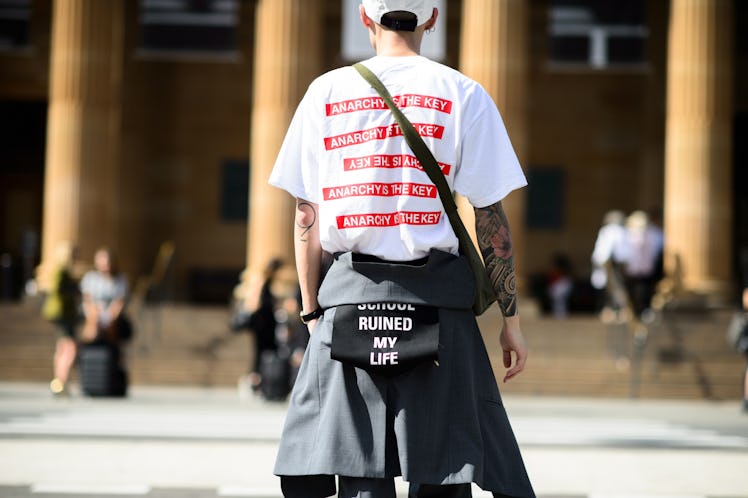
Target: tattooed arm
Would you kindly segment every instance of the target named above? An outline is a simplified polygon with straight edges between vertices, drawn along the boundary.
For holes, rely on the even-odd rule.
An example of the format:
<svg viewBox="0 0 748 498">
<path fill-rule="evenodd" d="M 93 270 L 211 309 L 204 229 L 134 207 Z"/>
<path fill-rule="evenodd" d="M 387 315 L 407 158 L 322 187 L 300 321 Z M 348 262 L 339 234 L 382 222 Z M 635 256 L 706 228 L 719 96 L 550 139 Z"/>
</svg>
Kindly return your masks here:
<svg viewBox="0 0 748 498">
<path fill-rule="evenodd" d="M 296 204 L 296 210 L 294 236 L 295 256 L 304 314 L 310 313 L 318 308 L 317 294 L 319 285 L 322 251 L 319 238 L 318 205 L 314 203 L 298 198 Z M 308 325 L 310 334 L 316 324 L 316 320 L 312 320 Z"/>
<path fill-rule="evenodd" d="M 504 316 L 513 316 L 517 314 L 517 307 L 516 284 L 514 269 L 514 256 L 508 222 L 500 201 L 492 205 L 475 210 L 476 230 L 479 246 L 489 275 L 498 299 L 501 310 Z"/>
<path fill-rule="evenodd" d="M 501 311 L 505 318 L 504 326 L 501 333 L 500 340 L 503 351 L 503 362 L 505 367 L 509 369 L 504 378 L 504 383 L 521 372 L 524 368 L 528 353 L 526 344 L 520 328 L 519 316 L 517 310 L 517 297 L 513 250 L 508 222 L 500 201 L 487 207 L 475 209 L 476 229 L 479 248 L 483 256 L 486 268 L 496 293 Z M 515 365 L 511 368 L 512 360 L 512 351 L 516 357 Z"/>
</svg>

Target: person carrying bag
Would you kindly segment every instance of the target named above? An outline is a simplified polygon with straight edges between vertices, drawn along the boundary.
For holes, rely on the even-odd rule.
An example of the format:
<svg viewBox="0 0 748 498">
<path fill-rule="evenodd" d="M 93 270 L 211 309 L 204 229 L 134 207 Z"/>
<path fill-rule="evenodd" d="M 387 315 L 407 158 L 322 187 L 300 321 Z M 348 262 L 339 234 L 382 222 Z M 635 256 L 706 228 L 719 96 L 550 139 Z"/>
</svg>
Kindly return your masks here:
<svg viewBox="0 0 748 498">
<path fill-rule="evenodd" d="M 307 324 L 311 335 L 290 401 L 274 469 L 285 498 L 321 498 L 333 495 L 362 498 L 395 498 L 395 476 L 410 483 L 410 498 L 470 496 L 471 482 L 497 496 L 535 497 L 507 416 L 476 317 L 496 301 L 505 321 L 499 337 L 506 382 L 523 372 L 528 354 L 517 312 L 513 247 L 501 200 L 527 183 L 493 100 L 477 83 L 454 70 L 419 55 L 422 36 L 437 23 L 438 11 L 429 0 L 363 0 L 358 14 L 378 55 L 361 62 L 388 91 L 382 92 L 374 78 L 363 79 L 354 67 L 343 67 L 320 76 L 309 87 L 294 116 L 268 182 L 297 198 L 294 228 L 295 258 L 302 298 L 301 320 Z M 479 252 L 472 245 L 450 202 L 453 191 L 462 194 L 476 209 L 476 230 Z M 326 254 L 332 261 L 321 277 Z M 408 119 L 392 118 L 399 108 Z"/>
</svg>

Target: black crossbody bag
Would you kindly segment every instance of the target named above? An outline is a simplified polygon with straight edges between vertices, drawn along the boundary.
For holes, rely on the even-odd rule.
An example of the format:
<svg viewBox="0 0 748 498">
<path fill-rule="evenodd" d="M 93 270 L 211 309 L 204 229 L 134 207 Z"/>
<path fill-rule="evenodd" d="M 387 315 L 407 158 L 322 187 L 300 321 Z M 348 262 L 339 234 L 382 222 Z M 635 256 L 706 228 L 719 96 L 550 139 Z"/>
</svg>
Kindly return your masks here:
<svg viewBox="0 0 748 498">
<path fill-rule="evenodd" d="M 431 306 L 389 302 L 337 306 L 334 314 L 331 349 L 331 358 L 380 375 L 389 377 L 399 375 L 422 363 L 431 361 L 438 365 L 439 329 L 438 308 Z"/>
</svg>

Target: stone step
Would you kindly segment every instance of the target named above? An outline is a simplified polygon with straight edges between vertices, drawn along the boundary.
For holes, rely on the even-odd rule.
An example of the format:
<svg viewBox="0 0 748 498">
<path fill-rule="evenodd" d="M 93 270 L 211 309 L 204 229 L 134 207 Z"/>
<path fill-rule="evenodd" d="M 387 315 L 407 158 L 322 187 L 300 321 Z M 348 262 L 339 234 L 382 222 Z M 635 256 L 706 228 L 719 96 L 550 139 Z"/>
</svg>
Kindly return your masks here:
<svg viewBox="0 0 748 498">
<path fill-rule="evenodd" d="M 540 317 L 523 317 L 523 329 L 531 352 L 528 367 L 517 379 L 501 386 L 504 392 L 530 394 L 602 396 L 626 397 L 635 393 L 641 397 L 731 399 L 740 397 L 740 381 L 744 359 L 728 349 L 724 342 L 724 332 L 729 315 L 719 316 L 678 317 L 669 328 L 657 323 L 651 329 L 638 372 L 638 387 L 633 389 L 631 365 L 617 360 L 618 354 L 630 351 L 630 332 L 624 327 L 604 326 L 595 316 L 573 316 L 563 320 L 553 320 Z M 229 312 L 227 307 L 197 307 L 169 304 L 156 309 L 147 309 L 136 319 L 136 338 L 125 350 L 132 384 L 233 386 L 247 369 L 250 353 L 250 339 L 243 334 L 231 334 L 227 327 Z M 56 330 L 39 316 L 38 304 L 0 304 L 0 380 L 46 381 L 50 378 Z M 504 369 L 501 364 L 498 314 L 489 312 L 478 318 L 490 357 L 499 378 Z"/>
</svg>

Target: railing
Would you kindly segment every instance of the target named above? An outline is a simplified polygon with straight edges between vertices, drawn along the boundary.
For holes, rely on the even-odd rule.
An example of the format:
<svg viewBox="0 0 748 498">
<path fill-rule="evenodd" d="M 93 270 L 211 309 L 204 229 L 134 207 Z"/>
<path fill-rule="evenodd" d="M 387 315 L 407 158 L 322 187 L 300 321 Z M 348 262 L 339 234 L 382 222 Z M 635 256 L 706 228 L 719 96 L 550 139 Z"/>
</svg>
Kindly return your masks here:
<svg viewBox="0 0 748 498">
<path fill-rule="evenodd" d="M 607 275 L 606 294 L 606 303 L 601 313 L 601 318 L 607 329 L 609 346 L 616 358 L 617 366 L 622 369 L 628 367 L 630 372 L 629 395 L 632 399 L 638 397 L 641 380 L 641 370 L 644 353 L 650 333 L 649 327 L 634 310 L 631 299 L 617 267 L 609 260 L 605 265 L 605 270 Z"/>
<path fill-rule="evenodd" d="M 146 303 L 157 304 L 163 299 L 163 289 L 166 277 L 175 253 L 175 244 L 171 241 L 165 241 L 160 245 L 152 271 L 149 275 L 142 275 L 138 277 L 128 302 L 128 312 L 134 323 L 137 336 L 137 342 L 142 349 L 146 350 L 152 345 L 153 341 L 159 341 L 161 328 L 159 313 L 150 314 L 152 323 L 146 324 L 144 311 Z"/>
<path fill-rule="evenodd" d="M 704 399 L 714 399 L 714 390 L 705 365 L 702 352 L 686 346 L 686 337 L 688 329 L 713 320 L 712 313 L 725 310 L 725 304 L 715 300 L 706 295 L 687 290 L 683 284 L 681 265 L 677 256 L 672 259 L 668 276 L 661 280 L 651 301 L 651 306 L 640 315 L 635 312 L 631 298 L 618 268 L 609 261 L 605 266 L 607 277 L 606 297 L 607 302 L 600 317 L 607 327 L 610 347 L 620 368 L 630 368 L 629 397 L 639 397 L 645 354 L 651 353 L 655 366 L 688 364 L 693 369 L 693 377 Z"/>
</svg>

